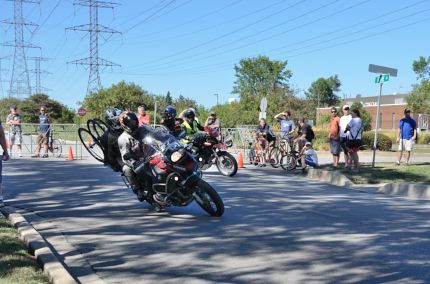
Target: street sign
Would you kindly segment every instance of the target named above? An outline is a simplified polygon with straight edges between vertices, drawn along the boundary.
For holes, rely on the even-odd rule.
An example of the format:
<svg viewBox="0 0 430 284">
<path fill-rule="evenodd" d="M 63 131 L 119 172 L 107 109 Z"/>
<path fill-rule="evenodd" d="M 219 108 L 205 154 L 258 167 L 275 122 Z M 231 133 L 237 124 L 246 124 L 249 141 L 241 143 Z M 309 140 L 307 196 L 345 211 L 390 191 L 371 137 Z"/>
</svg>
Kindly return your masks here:
<svg viewBox="0 0 430 284">
<path fill-rule="evenodd" d="M 78 115 L 81 116 L 85 116 L 86 114 L 86 109 L 82 107 L 78 109 Z"/>
<path fill-rule="evenodd" d="M 368 71 L 372 73 L 387 74 L 393 77 L 397 77 L 397 69 L 382 66 L 371 64 L 369 64 Z"/>
<path fill-rule="evenodd" d="M 382 74 L 376 77 L 375 78 L 374 83 L 376 84 L 388 82 L 390 78 L 390 75 L 388 74 Z"/>
</svg>

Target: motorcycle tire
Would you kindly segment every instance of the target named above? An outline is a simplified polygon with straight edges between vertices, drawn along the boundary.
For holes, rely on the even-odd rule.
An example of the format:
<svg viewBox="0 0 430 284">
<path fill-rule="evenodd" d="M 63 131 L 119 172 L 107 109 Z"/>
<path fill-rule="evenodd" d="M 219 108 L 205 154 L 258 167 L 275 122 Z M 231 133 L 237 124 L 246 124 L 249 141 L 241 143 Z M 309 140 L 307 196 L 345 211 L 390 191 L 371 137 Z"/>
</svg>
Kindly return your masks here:
<svg viewBox="0 0 430 284">
<path fill-rule="evenodd" d="M 99 142 L 100 141 L 96 138 L 94 136 L 90 131 L 84 128 L 79 128 L 78 130 L 78 134 L 81 141 L 81 142 L 87 151 L 98 161 L 103 163 L 105 162 L 103 149 Z"/>
<path fill-rule="evenodd" d="M 216 164 L 219 171 L 222 175 L 231 177 L 235 175 L 236 174 L 238 169 L 238 165 L 236 160 L 230 153 L 223 151 L 221 151 L 217 153 L 217 159 Z"/>
<path fill-rule="evenodd" d="M 223 215 L 224 211 L 224 205 L 222 200 L 218 193 L 208 183 L 201 179 L 194 185 L 194 194 L 195 192 L 194 198 L 197 204 L 205 211 L 209 214 L 214 217 L 219 217 Z"/>
</svg>

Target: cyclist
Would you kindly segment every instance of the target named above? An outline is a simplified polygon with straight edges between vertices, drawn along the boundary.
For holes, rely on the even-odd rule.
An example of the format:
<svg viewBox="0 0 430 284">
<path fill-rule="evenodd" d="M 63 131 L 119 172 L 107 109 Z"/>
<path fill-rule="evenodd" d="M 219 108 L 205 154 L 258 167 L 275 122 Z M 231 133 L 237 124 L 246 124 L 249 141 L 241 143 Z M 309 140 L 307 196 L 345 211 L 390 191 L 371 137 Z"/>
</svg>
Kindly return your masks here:
<svg viewBox="0 0 430 284">
<path fill-rule="evenodd" d="M 39 122 L 38 133 L 37 146 L 35 152 L 35 154 L 30 157 L 35 158 L 40 157 L 40 155 L 39 154 L 42 146 L 42 144 L 45 150 L 45 154 L 41 157 L 43 158 L 47 158 L 48 156 L 49 130 L 50 131 L 51 116 L 47 113 L 46 112 L 46 107 L 42 105 L 40 108 Z"/>
<path fill-rule="evenodd" d="M 123 130 L 120 124 L 119 118 L 122 112 L 122 111 L 116 108 L 110 108 L 105 111 L 104 119 L 108 127 L 101 137 L 100 141 L 103 147 L 105 156 L 105 162 L 110 165 L 115 172 L 120 172 L 124 164 L 122 160 L 118 144 L 118 137 L 122 134 Z"/>
<path fill-rule="evenodd" d="M 300 117 L 299 120 L 299 127 L 298 134 L 299 134 L 294 140 L 295 143 L 298 143 L 299 151 L 300 152 L 301 152 L 306 142 L 312 142 L 315 136 L 311 126 L 304 121 L 306 121 L 304 117 Z"/>
<path fill-rule="evenodd" d="M 200 131 L 204 131 L 204 127 L 195 119 L 195 111 L 191 109 L 189 109 L 185 111 L 184 116 L 184 121 L 182 124 L 186 133 L 186 137 L 184 137 L 188 140 L 194 136 L 200 129 Z"/>
<path fill-rule="evenodd" d="M 278 114 L 274 117 L 278 122 L 280 125 L 280 137 L 289 139 L 292 138 L 292 133 L 294 132 L 296 127 L 294 122 L 291 118 L 291 114 L 290 111 L 286 111 Z"/>
<path fill-rule="evenodd" d="M 17 136 L 17 138 L 18 156 L 22 158 L 22 149 L 21 145 L 23 141 L 22 134 L 22 130 L 21 126 L 22 120 L 21 116 L 17 113 L 17 106 L 15 105 L 11 105 L 10 108 L 10 114 L 6 117 L 6 122 L 10 127 L 11 142 L 10 145 L 10 154 L 12 154 L 12 149 L 16 139 Z"/>
<path fill-rule="evenodd" d="M 256 130 L 256 141 L 259 150 L 264 152 L 267 149 L 273 146 L 276 141 L 276 138 L 272 130 L 268 124 L 266 123 L 266 119 L 264 118 L 260 118 L 259 123 Z M 264 154 L 262 156 L 262 164 L 259 165 L 262 167 L 266 166 L 266 158 Z"/>
<path fill-rule="evenodd" d="M 180 136 L 183 131 L 181 124 L 185 121 L 181 118 L 178 118 L 176 109 L 172 106 L 167 106 L 164 110 L 163 114 L 162 115 L 162 120 L 161 124 L 168 129 L 168 130 L 173 136 L 178 137 Z"/>
</svg>

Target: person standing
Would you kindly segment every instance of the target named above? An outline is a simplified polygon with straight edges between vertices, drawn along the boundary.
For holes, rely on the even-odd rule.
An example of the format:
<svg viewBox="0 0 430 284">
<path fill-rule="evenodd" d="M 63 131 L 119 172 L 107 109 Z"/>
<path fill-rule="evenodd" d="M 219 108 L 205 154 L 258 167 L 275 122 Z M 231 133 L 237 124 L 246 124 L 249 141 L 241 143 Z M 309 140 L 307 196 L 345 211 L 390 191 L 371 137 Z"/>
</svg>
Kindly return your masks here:
<svg viewBox="0 0 430 284">
<path fill-rule="evenodd" d="M 148 125 L 150 124 L 151 119 L 150 115 L 146 114 L 144 106 L 139 106 L 138 109 L 138 118 L 139 126 L 141 126 L 145 124 Z"/>
<path fill-rule="evenodd" d="M 15 105 L 11 105 L 10 108 L 10 113 L 7 117 L 6 120 L 6 124 L 10 126 L 11 143 L 10 144 L 10 154 L 12 154 L 12 150 L 15 143 L 16 142 L 18 150 L 18 156 L 22 158 L 22 148 L 21 146 L 23 141 L 22 134 L 22 130 L 21 126 L 22 120 L 21 116 L 17 113 L 17 106 Z"/>
<path fill-rule="evenodd" d="M 338 167 L 339 158 L 340 150 L 341 152 L 340 141 L 340 119 L 337 114 L 337 110 L 336 107 L 332 107 L 331 110 L 331 119 L 329 133 L 328 137 L 330 142 L 330 151 L 333 156 L 333 167 L 336 168 Z"/>
<path fill-rule="evenodd" d="M 403 151 L 406 151 L 405 155 L 406 160 L 406 164 L 409 165 L 410 154 L 412 150 L 414 141 L 416 140 L 417 134 L 417 124 L 414 118 L 410 117 L 410 109 L 405 108 L 404 111 L 404 117 L 399 121 L 399 125 L 397 131 L 397 143 L 399 144 L 396 164 L 399 165 L 402 157 Z"/>
<path fill-rule="evenodd" d="M 280 134 L 281 138 L 286 138 L 290 139 L 296 127 L 293 120 L 291 119 L 291 115 L 290 111 L 285 111 L 274 116 L 274 117 L 278 122 L 280 125 Z"/>
<path fill-rule="evenodd" d="M 0 207 L 3 207 L 4 205 L 3 197 L 2 180 L 2 163 L 3 161 L 7 161 L 9 158 L 8 150 L 6 145 L 6 141 L 3 127 L 2 126 L 0 121 L 0 144 L 3 150 L 3 155 L 0 156 Z"/>
<path fill-rule="evenodd" d="M 33 158 L 41 157 L 39 156 L 42 146 L 44 147 L 45 153 L 42 157 L 47 159 L 48 155 L 48 151 L 49 135 L 51 119 L 50 115 L 46 112 L 46 107 L 41 105 L 40 110 L 39 121 L 37 145 L 35 152 L 35 155 L 31 156 Z"/>
<path fill-rule="evenodd" d="M 346 128 L 350 133 L 349 139 L 352 140 L 348 143 L 354 142 L 358 142 L 356 144 L 348 146 L 349 158 L 349 164 L 354 172 L 359 172 L 359 159 L 358 152 L 361 145 L 362 132 L 363 128 L 362 120 L 360 117 L 360 113 L 358 109 L 352 109 L 352 117 L 350 121 L 347 125 Z"/>
<path fill-rule="evenodd" d="M 340 119 L 340 124 L 339 122 L 340 130 L 340 145 L 344 153 L 345 164 L 345 168 L 349 168 L 349 151 L 346 142 L 348 140 L 349 136 L 349 132 L 346 128 L 346 127 L 351 120 L 352 118 L 351 114 L 349 112 L 350 108 L 349 105 L 345 104 L 342 108 L 343 112 L 343 116 Z"/>
</svg>

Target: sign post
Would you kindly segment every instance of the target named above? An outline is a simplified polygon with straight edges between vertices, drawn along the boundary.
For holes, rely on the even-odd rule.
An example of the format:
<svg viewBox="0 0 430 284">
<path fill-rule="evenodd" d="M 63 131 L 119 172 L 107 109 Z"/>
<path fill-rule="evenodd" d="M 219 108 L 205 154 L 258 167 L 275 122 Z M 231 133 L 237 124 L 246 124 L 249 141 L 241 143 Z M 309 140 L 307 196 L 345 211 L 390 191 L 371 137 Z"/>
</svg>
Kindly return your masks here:
<svg viewBox="0 0 430 284">
<path fill-rule="evenodd" d="M 265 97 L 263 97 L 260 103 L 260 110 L 259 119 L 262 118 L 266 118 L 267 101 L 267 98 Z"/>
<path fill-rule="evenodd" d="M 388 82 L 390 78 L 390 76 L 395 77 L 397 76 L 397 69 L 371 64 L 369 64 L 369 66 L 368 71 L 374 73 L 379 73 L 379 76 L 375 77 L 374 83 L 379 85 L 379 93 L 377 106 L 376 119 L 375 132 L 373 148 L 372 169 L 375 165 L 375 160 L 377 144 L 378 140 L 378 130 L 380 126 L 379 124 L 380 102 L 382 94 L 382 87 L 384 82 Z"/>
</svg>

